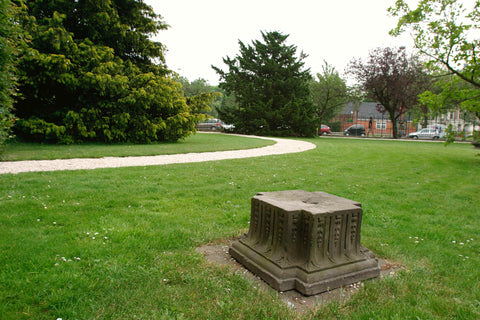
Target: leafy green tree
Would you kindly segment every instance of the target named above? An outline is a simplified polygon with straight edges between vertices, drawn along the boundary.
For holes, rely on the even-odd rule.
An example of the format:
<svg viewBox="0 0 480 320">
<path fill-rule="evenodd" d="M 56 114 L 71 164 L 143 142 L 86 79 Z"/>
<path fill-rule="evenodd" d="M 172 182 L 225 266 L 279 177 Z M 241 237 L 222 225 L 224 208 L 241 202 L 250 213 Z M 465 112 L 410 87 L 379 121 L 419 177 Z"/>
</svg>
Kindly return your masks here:
<svg viewBox="0 0 480 320">
<path fill-rule="evenodd" d="M 429 112 L 431 114 L 440 112 L 444 114 L 448 111 L 459 110 L 464 114 L 464 121 L 467 121 L 467 114 L 469 121 L 474 123 L 478 121 L 480 106 L 480 99 L 472 99 L 471 97 L 474 92 L 479 90 L 473 87 L 473 85 L 463 80 L 454 74 L 442 75 L 438 76 L 437 80 L 433 85 L 432 89 L 425 92 L 419 95 L 419 101 Z M 450 127 L 447 133 L 447 143 L 455 142 L 457 133 L 456 128 Z M 480 136 L 478 132 L 474 131 L 473 136 L 474 140 L 480 140 Z"/>
<path fill-rule="evenodd" d="M 451 0 L 421 0 L 415 9 L 411 9 L 404 0 L 397 0 L 395 5 L 388 9 L 392 15 L 399 17 L 398 26 L 389 33 L 396 36 L 408 30 L 413 35 L 415 46 L 428 60 L 429 67 L 444 74 L 447 78 L 439 84 L 443 89 L 439 92 L 430 92 L 422 96 L 422 102 L 433 106 L 442 101 L 454 102 L 462 108 L 475 114 L 480 119 L 480 68 L 480 53 L 478 49 L 480 41 L 474 34 L 478 32 L 480 25 L 480 1 L 474 1 L 473 7 L 467 10 L 461 1 Z M 459 81 L 464 82 L 469 85 L 461 85 Z M 454 75 L 458 80 L 449 76 Z"/>
<path fill-rule="evenodd" d="M 191 82 L 185 77 L 180 77 L 179 81 L 182 85 L 183 91 L 187 100 L 187 104 L 192 108 L 192 112 L 200 115 L 202 114 L 206 116 L 210 115 L 215 117 L 217 112 L 216 110 L 221 100 L 221 94 L 216 87 L 212 86 L 208 84 L 207 80 L 200 78 L 195 80 Z"/>
<path fill-rule="evenodd" d="M 192 81 L 190 82 L 187 78 L 183 77 L 179 77 L 178 80 L 182 85 L 182 87 L 186 97 L 192 97 L 200 94 L 205 93 L 215 92 L 215 87 L 209 85 L 208 81 L 204 79 L 200 78 Z"/>
<path fill-rule="evenodd" d="M 379 102 L 382 106 L 379 111 L 387 111 L 392 125 L 392 133 L 394 138 L 398 138 L 397 121 L 399 117 L 418 103 L 418 95 L 429 88 L 430 78 L 424 71 L 420 62 L 414 57 L 408 58 L 404 47 L 394 49 L 388 48 L 378 48 L 371 51 L 367 60 L 357 59 L 352 60 L 349 66 L 349 71 L 356 79 L 365 93 L 366 91 L 366 97 Z"/>
<path fill-rule="evenodd" d="M 296 58 L 297 47 L 285 43 L 288 37 L 278 32 L 262 32 L 262 41 L 258 40 L 253 41 L 251 46 L 239 41 L 240 53 L 234 59 L 227 57 L 222 60 L 228 67 L 228 71 L 212 66 L 221 78 L 220 87 L 235 97 L 238 107 L 223 110 L 224 113 L 230 113 L 228 118 L 223 117 L 225 121 L 233 122 L 237 131 L 249 134 L 310 136 L 315 134 L 317 122 L 315 115 L 315 109 L 310 99 L 309 83 L 311 76 L 308 70 L 304 70 L 304 64 L 303 60 L 306 56 L 302 53 Z"/>
<path fill-rule="evenodd" d="M 3 147 L 11 132 L 11 128 L 13 124 L 14 118 L 12 113 L 13 99 L 15 92 L 15 68 L 14 68 L 16 49 L 16 44 L 14 39 L 18 31 L 14 23 L 14 9 L 10 1 L 2 0 L 0 2 L 0 152 L 3 151 Z"/>
<path fill-rule="evenodd" d="M 22 119 L 17 122 L 16 131 L 19 136 L 29 140 L 71 143 L 76 141 L 133 142 L 145 142 L 166 140 L 175 141 L 193 133 L 198 116 L 192 113 L 179 83 L 171 78 L 165 64 L 163 45 L 149 39 L 150 35 L 166 29 L 166 25 L 150 6 L 139 0 L 66 1 L 58 0 L 46 0 L 24 1 L 18 0 L 18 4 L 22 9 L 18 18 L 27 34 L 28 46 L 23 50 L 19 66 L 19 88 L 23 98 L 16 103 L 16 114 Z"/>
<path fill-rule="evenodd" d="M 320 122 L 326 122 L 336 116 L 339 110 L 346 105 L 349 99 L 347 87 L 345 80 L 341 78 L 339 74 L 334 67 L 325 62 L 323 67 L 322 73 L 317 73 L 317 81 L 313 80 L 310 85 L 311 95 L 313 103 L 316 109 L 316 115 Z"/>
</svg>

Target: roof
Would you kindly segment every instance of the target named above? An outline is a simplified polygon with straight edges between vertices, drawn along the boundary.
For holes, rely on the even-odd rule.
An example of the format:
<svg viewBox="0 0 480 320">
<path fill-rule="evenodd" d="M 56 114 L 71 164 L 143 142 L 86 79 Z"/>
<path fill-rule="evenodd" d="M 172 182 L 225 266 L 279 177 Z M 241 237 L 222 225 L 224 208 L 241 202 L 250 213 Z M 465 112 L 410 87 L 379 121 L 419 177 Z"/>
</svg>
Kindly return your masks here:
<svg viewBox="0 0 480 320">
<path fill-rule="evenodd" d="M 377 110 L 377 106 L 380 103 L 374 102 L 362 102 L 357 110 L 358 110 L 358 114 L 357 119 L 368 119 L 371 117 L 375 119 L 379 119 L 383 118 L 385 119 L 389 118 L 387 111 L 383 114 Z M 353 114 L 354 104 L 350 102 L 342 110 L 339 114 Z M 412 120 L 408 118 L 408 114 L 406 114 L 403 120 Z"/>
</svg>

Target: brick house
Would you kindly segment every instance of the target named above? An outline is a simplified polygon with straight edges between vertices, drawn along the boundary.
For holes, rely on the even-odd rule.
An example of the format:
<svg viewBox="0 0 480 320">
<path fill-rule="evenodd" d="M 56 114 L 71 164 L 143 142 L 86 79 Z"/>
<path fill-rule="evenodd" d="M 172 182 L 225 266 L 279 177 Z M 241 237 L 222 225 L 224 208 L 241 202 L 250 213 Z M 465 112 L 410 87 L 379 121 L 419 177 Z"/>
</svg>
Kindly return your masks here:
<svg viewBox="0 0 480 320">
<path fill-rule="evenodd" d="M 340 122 L 340 128 L 342 132 L 350 126 L 355 124 L 360 125 L 364 125 L 368 131 L 368 123 L 371 116 L 373 120 L 373 130 L 375 136 L 392 136 L 392 125 L 387 112 L 383 113 L 383 114 L 377 110 L 378 103 L 374 102 L 364 102 L 357 106 L 352 103 L 348 103 L 345 107 L 332 121 L 335 122 Z M 413 117 L 409 117 L 409 114 L 404 114 L 399 118 L 398 129 L 398 133 L 402 136 L 408 135 L 408 134 L 417 130 L 417 128 L 413 123 Z"/>
</svg>

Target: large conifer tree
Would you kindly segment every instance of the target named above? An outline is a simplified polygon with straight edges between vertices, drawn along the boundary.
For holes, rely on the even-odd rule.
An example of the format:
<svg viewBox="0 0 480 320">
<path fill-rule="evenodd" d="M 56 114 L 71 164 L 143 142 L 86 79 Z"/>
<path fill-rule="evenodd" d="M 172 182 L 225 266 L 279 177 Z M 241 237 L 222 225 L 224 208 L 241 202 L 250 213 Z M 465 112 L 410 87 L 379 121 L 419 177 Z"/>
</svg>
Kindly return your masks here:
<svg viewBox="0 0 480 320">
<path fill-rule="evenodd" d="M 21 54 L 19 88 L 23 98 L 16 103 L 16 113 L 21 119 L 16 124 L 17 134 L 29 140 L 61 142 L 88 141 L 117 142 L 121 141 L 142 142 L 165 140 L 178 140 L 194 131 L 195 116 L 191 114 L 179 83 L 168 77 L 169 71 L 165 66 L 163 45 L 150 40 L 149 36 L 167 28 L 160 16 L 154 13 L 153 9 L 141 0 L 80 0 L 76 1 L 54 0 L 16 0 L 17 5 L 22 8 L 19 20 L 25 31 L 28 43 Z"/>
<path fill-rule="evenodd" d="M 288 36 L 275 31 L 276 32 L 262 32 L 263 42 L 258 40 L 253 41 L 252 45 L 246 45 L 239 40 L 240 54 L 233 59 L 227 57 L 223 59 L 229 70 L 226 72 L 217 67 L 213 67 L 221 78 L 220 87 L 234 96 L 239 106 L 218 111 L 226 122 L 233 122 L 237 131 L 250 134 L 310 136 L 314 134 L 316 122 L 314 109 L 309 97 L 309 82 L 311 78 L 309 70 L 305 70 L 303 60 L 306 56 L 302 53 L 297 58 L 295 46 L 285 44 Z"/>
</svg>

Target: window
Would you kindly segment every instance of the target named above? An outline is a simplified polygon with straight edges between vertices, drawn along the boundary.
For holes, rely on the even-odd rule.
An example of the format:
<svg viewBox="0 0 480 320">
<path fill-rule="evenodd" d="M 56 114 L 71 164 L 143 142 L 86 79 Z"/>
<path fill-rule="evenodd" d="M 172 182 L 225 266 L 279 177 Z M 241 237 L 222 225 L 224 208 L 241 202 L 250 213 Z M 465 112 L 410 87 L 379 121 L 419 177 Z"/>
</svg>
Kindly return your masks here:
<svg viewBox="0 0 480 320">
<path fill-rule="evenodd" d="M 386 122 L 377 121 L 376 124 L 376 129 L 379 130 L 386 129 L 387 127 L 387 126 Z"/>
</svg>

